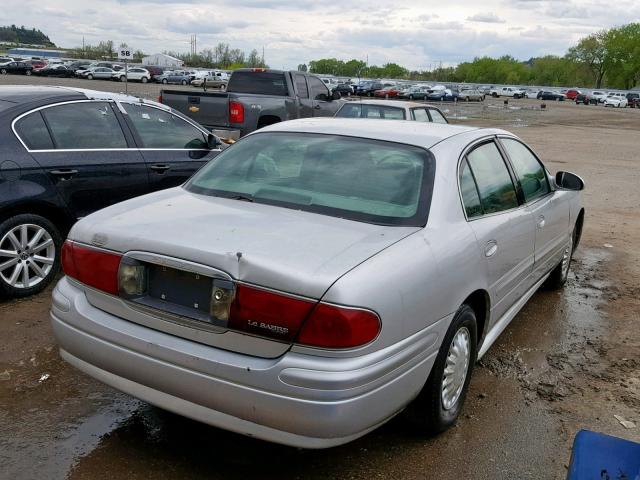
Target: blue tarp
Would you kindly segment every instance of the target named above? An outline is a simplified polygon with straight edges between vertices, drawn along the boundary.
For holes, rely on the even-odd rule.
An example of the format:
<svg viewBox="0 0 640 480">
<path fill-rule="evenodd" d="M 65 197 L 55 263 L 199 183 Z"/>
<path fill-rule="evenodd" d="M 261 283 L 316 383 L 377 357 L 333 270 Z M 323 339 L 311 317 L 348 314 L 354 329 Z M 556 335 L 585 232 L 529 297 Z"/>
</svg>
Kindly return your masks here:
<svg viewBox="0 0 640 480">
<path fill-rule="evenodd" d="M 640 444 L 603 434 L 585 430 L 581 430 L 576 436 L 574 441 L 571 462 L 566 480 L 640 480 Z"/>
</svg>

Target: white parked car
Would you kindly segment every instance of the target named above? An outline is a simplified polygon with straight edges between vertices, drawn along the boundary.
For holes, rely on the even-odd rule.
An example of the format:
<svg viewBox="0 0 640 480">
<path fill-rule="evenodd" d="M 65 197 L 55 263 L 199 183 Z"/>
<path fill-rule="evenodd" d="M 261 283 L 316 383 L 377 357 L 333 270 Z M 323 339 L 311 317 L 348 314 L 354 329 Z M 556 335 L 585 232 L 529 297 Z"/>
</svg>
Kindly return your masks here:
<svg viewBox="0 0 640 480">
<path fill-rule="evenodd" d="M 608 106 L 620 108 L 624 108 L 628 106 L 628 101 L 625 94 L 621 93 L 610 92 L 604 101 L 604 106 L 606 107 Z"/>
<path fill-rule="evenodd" d="M 605 99 L 607 98 L 608 94 L 602 91 L 593 91 L 590 95 L 590 97 L 596 99 L 598 103 L 604 103 Z"/>
<path fill-rule="evenodd" d="M 495 88 L 491 90 L 491 96 L 495 98 L 502 96 L 510 97 L 515 98 L 524 98 L 525 94 L 525 90 L 515 87 L 498 87 L 500 88 Z"/>
<path fill-rule="evenodd" d="M 128 81 L 139 81 L 143 83 L 148 83 L 151 79 L 151 75 L 149 71 L 143 68 L 139 67 L 135 67 L 133 68 L 129 68 L 127 74 L 124 69 L 117 72 L 113 74 L 112 78 L 115 80 L 124 81 L 128 79 Z"/>
</svg>

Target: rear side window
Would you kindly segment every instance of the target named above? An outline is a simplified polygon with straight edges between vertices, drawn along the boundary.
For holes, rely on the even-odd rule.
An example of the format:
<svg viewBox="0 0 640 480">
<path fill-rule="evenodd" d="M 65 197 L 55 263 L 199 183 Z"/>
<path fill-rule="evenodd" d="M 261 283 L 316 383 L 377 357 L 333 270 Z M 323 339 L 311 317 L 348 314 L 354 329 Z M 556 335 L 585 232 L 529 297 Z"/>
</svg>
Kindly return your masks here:
<svg viewBox="0 0 640 480">
<path fill-rule="evenodd" d="M 484 214 L 494 213 L 518 207 L 516 191 L 505 163 L 494 141 L 480 145 L 467 154 L 467 160 L 474 178 L 475 178 Z"/>
<path fill-rule="evenodd" d="M 309 98 L 309 94 L 307 84 L 304 76 L 302 75 L 298 74 L 294 75 L 296 86 L 297 91 L 300 98 Z"/>
<path fill-rule="evenodd" d="M 546 175 L 543 166 L 527 147 L 518 141 L 508 138 L 501 138 L 501 141 L 510 159 L 517 176 L 520 182 L 526 202 L 530 202 L 549 193 L 550 189 Z"/>
<path fill-rule="evenodd" d="M 434 109 L 429 109 L 429 112 L 431 116 L 433 122 L 436 123 L 447 124 L 448 122 L 446 119 L 438 110 Z"/>
<path fill-rule="evenodd" d="M 127 142 L 111 105 L 106 102 L 81 102 L 55 106 L 42 110 L 43 115 L 46 120 L 51 132 L 56 149 L 94 149 L 127 148 Z"/>
<path fill-rule="evenodd" d="M 16 124 L 16 132 L 30 150 L 34 150 L 53 149 L 54 147 L 52 140 L 39 110 L 26 116 L 19 120 Z"/>
<path fill-rule="evenodd" d="M 207 149 L 207 140 L 203 132 L 183 119 L 169 112 L 148 106 L 133 104 L 125 104 L 124 107 L 142 142 L 142 147 L 147 148 L 176 149 Z"/>
<path fill-rule="evenodd" d="M 243 71 L 236 71 L 231 76 L 227 90 L 229 92 L 252 94 L 260 94 L 280 96 L 288 96 L 288 91 L 284 73 Z"/>
<path fill-rule="evenodd" d="M 482 215 L 483 211 L 475 182 L 466 159 L 461 163 L 460 178 L 460 189 L 465 210 L 467 217 L 470 218 Z"/>
</svg>

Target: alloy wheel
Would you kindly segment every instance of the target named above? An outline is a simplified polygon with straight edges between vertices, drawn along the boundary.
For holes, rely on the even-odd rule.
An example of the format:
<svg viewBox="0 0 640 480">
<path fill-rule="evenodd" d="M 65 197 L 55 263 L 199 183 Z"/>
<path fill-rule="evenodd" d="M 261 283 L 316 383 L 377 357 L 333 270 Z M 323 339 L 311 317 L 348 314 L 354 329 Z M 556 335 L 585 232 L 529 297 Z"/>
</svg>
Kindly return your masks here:
<svg viewBox="0 0 640 480">
<path fill-rule="evenodd" d="M 442 382 L 441 391 L 441 397 L 442 405 L 445 410 L 450 410 L 456 406 L 464 387 L 469 367 L 471 353 L 470 336 L 470 332 L 466 327 L 462 327 L 456 333 L 451 342 L 447 356 Z"/>
<path fill-rule="evenodd" d="M 34 224 L 22 224 L 15 227 L 5 234 L 0 241 L 0 279 L 16 289 L 24 289 L 34 287 L 46 278 L 51 271 L 55 262 L 56 249 L 52 236 L 45 228 Z"/>
<path fill-rule="evenodd" d="M 563 253 L 561 272 L 562 270 L 562 278 L 565 279 L 567 278 L 570 266 L 573 244 L 573 238 L 571 238 L 568 243 Z"/>
</svg>

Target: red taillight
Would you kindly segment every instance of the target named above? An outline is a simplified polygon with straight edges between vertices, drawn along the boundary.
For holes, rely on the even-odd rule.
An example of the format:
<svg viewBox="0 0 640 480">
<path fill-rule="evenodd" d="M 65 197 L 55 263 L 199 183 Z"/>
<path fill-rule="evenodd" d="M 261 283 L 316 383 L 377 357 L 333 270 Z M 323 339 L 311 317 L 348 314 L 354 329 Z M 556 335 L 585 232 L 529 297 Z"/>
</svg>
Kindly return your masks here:
<svg viewBox="0 0 640 480">
<path fill-rule="evenodd" d="M 162 104 L 163 102 L 163 98 L 161 93 L 158 97 L 157 101 Z"/>
<path fill-rule="evenodd" d="M 313 311 L 309 319 L 305 323 L 295 343 L 316 347 L 327 348 L 351 348 L 364 345 L 375 339 L 379 333 L 381 327 L 379 318 L 374 312 L 362 309 L 342 307 L 328 304 L 319 303 Z"/>
<path fill-rule="evenodd" d="M 240 284 L 236 290 L 235 298 L 231 304 L 228 325 L 230 329 L 313 347 L 338 349 L 343 348 L 352 348 L 364 345 L 376 338 L 381 328 L 379 317 L 372 311 L 356 308 L 342 307 L 294 297 Z"/>
<path fill-rule="evenodd" d="M 288 296 L 244 285 L 238 285 L 236 289 L 235 298 L 231 305 L 229 317 L 229 328 L 236 330 L 286 341 L 293 341 L 301 326 L 314 306 L 316 302 Z"/>
<path fill-rule="evenodd" d="M 253 68 L 252 71 L 255 72 L 265 72 L 268 70 L 265 68 Z"/>
<path fill-rule="evenodd" d="M 118 270 L 120 263 L 121 255 L 85 247 L 66 241 L 63 246 L 62 251 L 62 263 L 65 274 L 89 286 L 114 295 L 118 295 Z"/>
<path fill-rule="evenodd" d="M 244 123 L 244 107 L 241 103 L 234 101 L 229 101 L 229 123 Z"/>
</svg>

